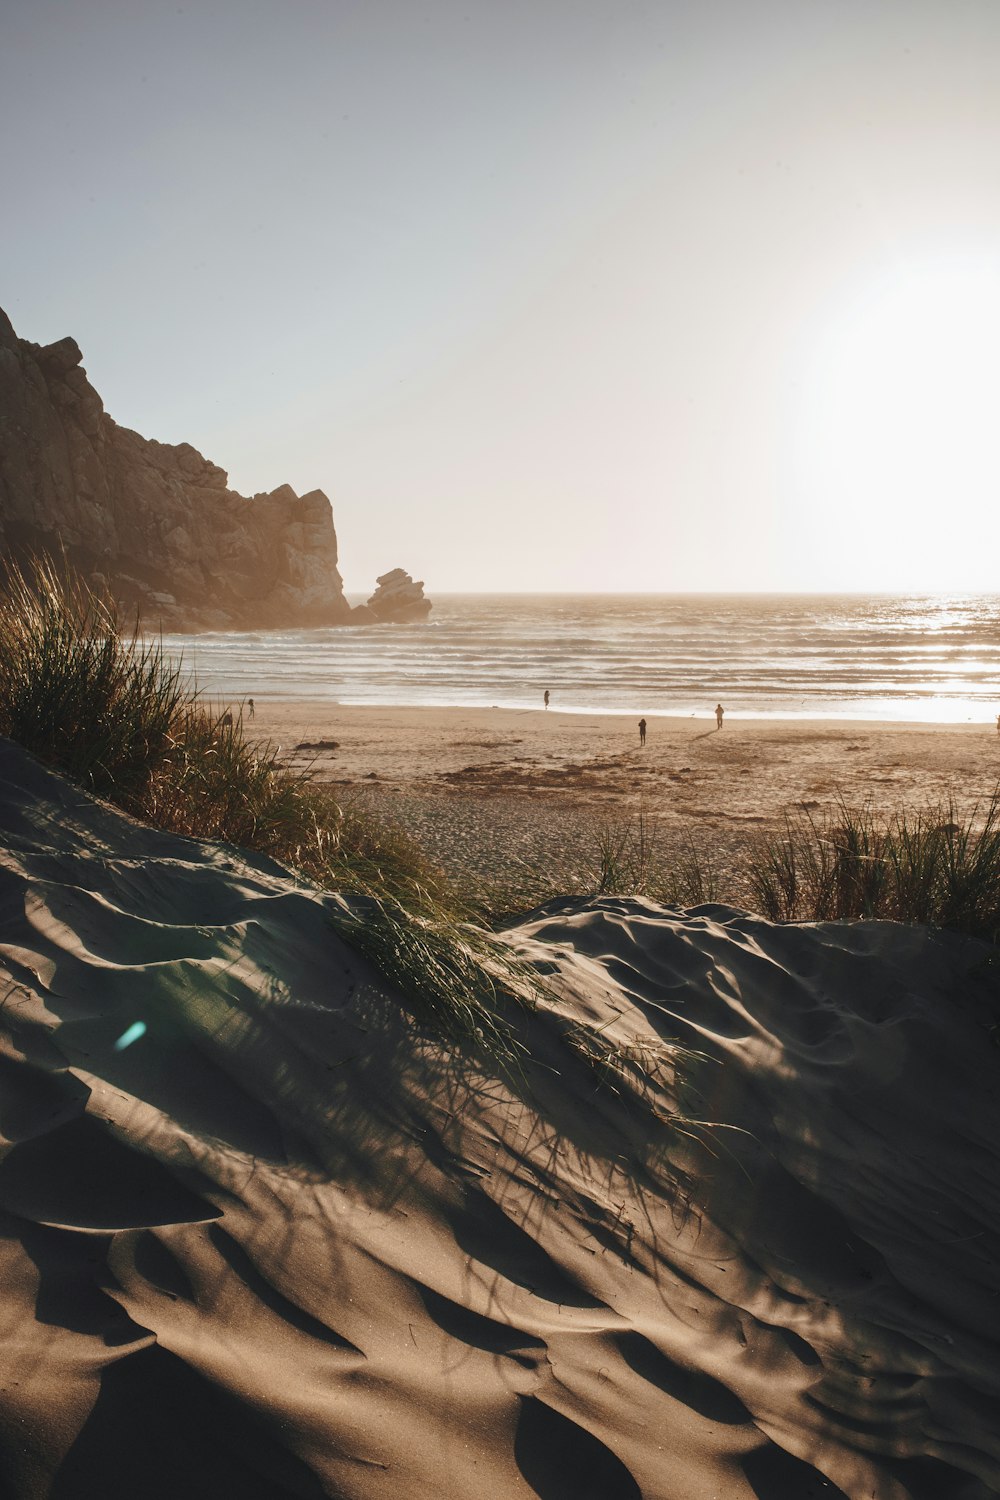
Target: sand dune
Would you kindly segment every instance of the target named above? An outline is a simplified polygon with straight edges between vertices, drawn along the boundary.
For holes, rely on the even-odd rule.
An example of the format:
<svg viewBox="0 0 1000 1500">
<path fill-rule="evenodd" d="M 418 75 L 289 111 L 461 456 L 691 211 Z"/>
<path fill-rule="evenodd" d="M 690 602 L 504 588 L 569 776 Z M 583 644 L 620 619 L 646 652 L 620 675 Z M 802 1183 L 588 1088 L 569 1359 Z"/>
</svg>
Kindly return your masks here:
<svg viewBox="0 0 1000 1500">
<path fill-rule="evenodd" d="M 551 903 L 509 932 L 509 941 L 547 977 L 548 1000 L 524 1027 L 531 1060 L 507 1081 L 419 1034 L 398 995 L 332 931 L 332 902 L 266 861 L 140 829 L 0 744 L 0 1076 L 0 1210 L 4 1222 L 0 1357 L 0 1493 L 20 1497 L 336 1497 L 340 1500 L 755 1500 L 980 1500 L 1000 1493 L 1000 1053 L 1000 982 L 981 943 L 881 923 L 780 928 L 720 906 L 684 914 L 620 899 Z M 575 1025 L 619 1054 L 607 1076 L 568 1044 Z"/>
</svg>

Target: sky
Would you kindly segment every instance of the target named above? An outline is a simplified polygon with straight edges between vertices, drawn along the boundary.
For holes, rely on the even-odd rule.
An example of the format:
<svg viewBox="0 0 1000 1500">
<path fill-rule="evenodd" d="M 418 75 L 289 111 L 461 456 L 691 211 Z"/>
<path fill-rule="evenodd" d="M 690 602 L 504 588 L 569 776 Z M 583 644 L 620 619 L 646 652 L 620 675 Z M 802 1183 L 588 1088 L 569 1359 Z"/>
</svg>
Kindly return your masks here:
<svg viewBox="0 0 1000 1500">
<path fill-rule="evenodd" d="M 995 590 L 1000 524 L 1000 10 L 996 0 L 193 0 L 4 0 L 0 8 L 0 159 L 5 227 L 0 238 L 0 301 L 21 336 L 44 343 L 72 333 L 107 409 L 120 423 L 165 442 L 193 442 L 246 495 L 285 484 L 330 495 L 347 589 L 369 593 L 377 574 L 401 565 L 434 590 Z"/>
</svg>

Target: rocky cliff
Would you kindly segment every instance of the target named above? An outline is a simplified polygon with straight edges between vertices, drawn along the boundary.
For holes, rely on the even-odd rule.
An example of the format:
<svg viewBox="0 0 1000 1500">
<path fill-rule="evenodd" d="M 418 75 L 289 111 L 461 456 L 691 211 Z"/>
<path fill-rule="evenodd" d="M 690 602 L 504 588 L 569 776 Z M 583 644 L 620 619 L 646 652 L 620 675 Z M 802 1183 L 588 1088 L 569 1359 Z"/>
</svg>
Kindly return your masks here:
<svg viewBox="0 0 1000 1500">
<path fill-rule="evenodd" d="M 170 628 L 273 628 L 336 624 L 352 614 L 343 594 L 330 501 L 318 488 L 299 498 L 289 485 L 248 499 L 229 488 L 226 473 L 187 444 L 169 445 L 146 439 L 112 421 L 81 365 L 81 350 L 71 337 L 43 347 L 18 338 L 6 316 L 0 310 L 0 552 L 18 557 L 39 551 L 63 554 L 86 575 L 95 575 L 128 610 L 138 608 L 146 620 Z"/>
</svg>

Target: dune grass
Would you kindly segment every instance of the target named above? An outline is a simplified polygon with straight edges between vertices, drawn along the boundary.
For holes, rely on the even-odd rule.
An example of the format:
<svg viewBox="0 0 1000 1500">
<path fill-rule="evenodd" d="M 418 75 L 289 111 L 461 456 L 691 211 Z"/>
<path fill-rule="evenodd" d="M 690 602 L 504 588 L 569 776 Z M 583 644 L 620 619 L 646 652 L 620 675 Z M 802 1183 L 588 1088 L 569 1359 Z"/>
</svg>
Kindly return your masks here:
<svg viewBox="0 0 1000 1500">
<path fill-rule="evenodd" d="M 666 862 L 659 846 L 659 828 L 656 817 L 643 807 L 633 814 L 606 821 L 597 832 L 594 894 L 644 896 L 668 906 L 688 907 L 720 899 L 719 875 L 712 861 L 688 839 L 680 856 Z"/>
<path fill-rule="evenodd" d="M 48 764 L 58 767 L 80 784 L 131 809 L 140 807 L 153 769 L 166 749 L 172 728 L 187 696 L 179 672 L 168 665 L 156 645 L 142 645 L 136 633 L 124 636 L 112 611 L 81 581 L 60 575 L 52 562 L 40 560 L 26 570 L 9 565 L 0 604 L 0 730 Z"/>
<path fill-rule="evenodd" d="M 647 896 L 668 905 L 692 906 L 708 901 L 747 905 L 774 922 L 872 919 L 931 926 L 965 933 L 994 943 L 1000 941 L 1000 785 L 988 801 L 962 816 L 952 803 L 882 814 L 872 802 L 854 808 L 842 800 L 828 817 L 818 821 L 806 810 L 787 815 L 780 835 L 764 834 L 746 844 L 738 884 L 692 844 L 669 865 L 658 848 L 656 823 L 644 810 L 606 825 L 596 836 L 595 889 L 600 894 Z"/>
<path fill-rule="evenodd" d="M 947 928 L 996 942 L 1000 936 L 1000 786 L 986 804 L 961 817 L 951 803 L 911 812 L 900 810 L 884 816 L 870 803 L 855 809 L 842 802 L 828 819 L 818 823 L 806 813 L 787 817 L 782 837 L 759 840 L 752 853 L 749 878 L 756 904 L 763 915 L 775 921 L 846 919 L 882 919 Z"/>
</svg>

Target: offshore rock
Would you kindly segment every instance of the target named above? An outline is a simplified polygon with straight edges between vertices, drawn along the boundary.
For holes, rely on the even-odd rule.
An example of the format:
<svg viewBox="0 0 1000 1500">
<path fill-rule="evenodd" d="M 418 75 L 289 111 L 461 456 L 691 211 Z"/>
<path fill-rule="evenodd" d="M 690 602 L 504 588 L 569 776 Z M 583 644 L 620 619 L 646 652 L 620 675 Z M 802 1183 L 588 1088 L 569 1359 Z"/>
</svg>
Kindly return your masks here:
<svg viewBox="0 0 1000 1500">
<path fill-rule="evenodd" d="M 69 337 L 43 347 L 18 338 L 5 314 L 0 310 L 0 553 L 19 560 L 41 552 L 66 559 L 129 612 L 138 611 L 147 623 L 175 629 L 249 629 L 330 625 L 348 620 L 351 612 L 343 593 L 330 501 L 320 489 L 299 497 L 289 485 L 248 498 L 228 488 L 228 474 L 188 444 L 163 444 L 115 424 L 82 369 L 80 347 Z"/>
<path fill-rule="evenodd" d="M 366 617 L 381 622 L 407 622 L 425 619 L 432 609 L 432 604 L 423 595 L 424 585 L 422 581 L 415 582 L 402 568 L 396 568 L 378 577 L 376 590 L 363 607 L 367 612 Z"/>
</svg>

